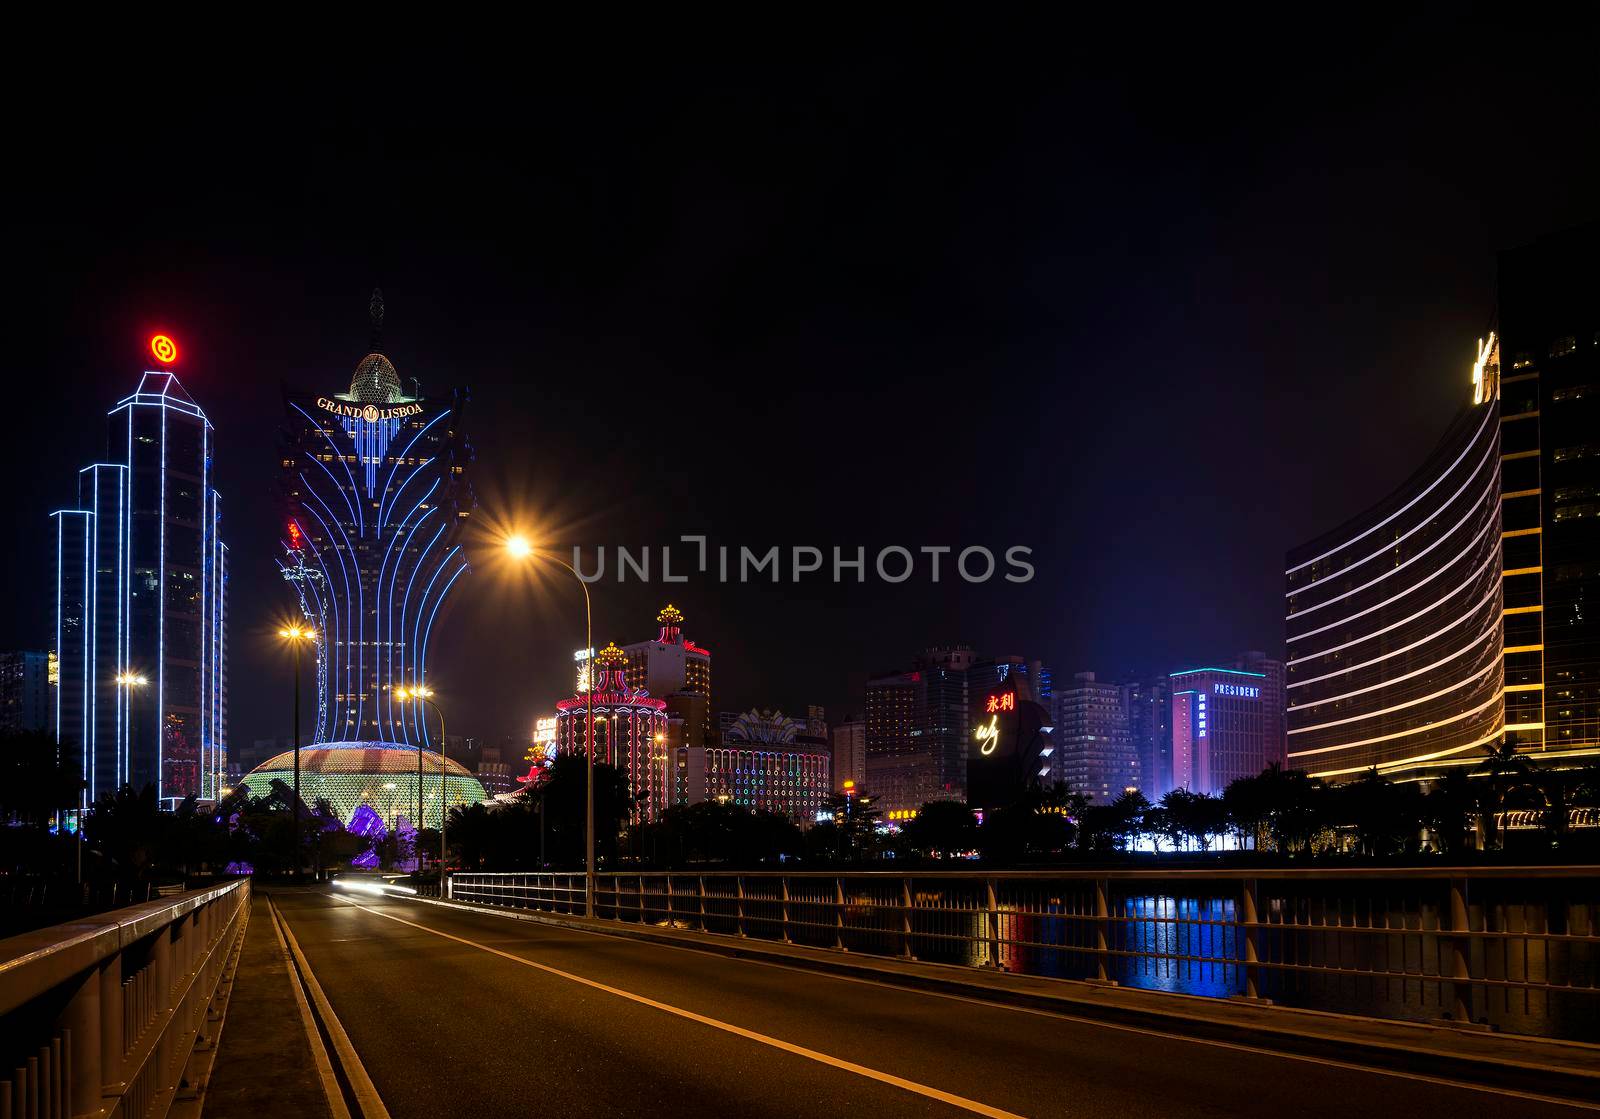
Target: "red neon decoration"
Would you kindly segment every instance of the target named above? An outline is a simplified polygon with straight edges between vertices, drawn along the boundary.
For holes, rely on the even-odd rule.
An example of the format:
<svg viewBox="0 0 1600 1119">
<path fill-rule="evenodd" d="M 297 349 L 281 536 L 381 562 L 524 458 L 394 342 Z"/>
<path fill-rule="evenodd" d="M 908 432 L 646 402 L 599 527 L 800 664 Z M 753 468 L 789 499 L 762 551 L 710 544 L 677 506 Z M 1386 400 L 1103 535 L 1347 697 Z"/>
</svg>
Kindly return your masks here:
<svg viewBox="0 0 1600 1119">
<path fill-rule="evenodd" d="M 150 339 L 150 349 L 152 354 L 160 364 L 165 366 L 175 363 L 177 356 L 177 347 L 175 341 L 165 334 L 157 334 Z"/>
<path fill-rule="evenodd" d="M 991 695 L 987 697 L 985 713 L 995 714 L 1004 711 L 1015 711 L 1015 696 L 1012 692 L 999 695 Z"/>
</svg>

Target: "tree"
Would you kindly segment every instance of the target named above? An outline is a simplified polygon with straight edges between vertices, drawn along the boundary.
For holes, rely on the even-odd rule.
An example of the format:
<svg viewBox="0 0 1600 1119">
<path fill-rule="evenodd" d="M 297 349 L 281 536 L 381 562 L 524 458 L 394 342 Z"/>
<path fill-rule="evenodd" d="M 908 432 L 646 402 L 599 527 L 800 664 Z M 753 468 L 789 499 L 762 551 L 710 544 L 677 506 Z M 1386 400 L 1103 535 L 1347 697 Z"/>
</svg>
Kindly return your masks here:
<svg viewBox="0 0 1600 1119">
<path fill-rule="evenodd" d="M 974 813 L 964 803 L 946 800 L 926 803 L 902 830 L 902 839 L 906 846 L 925 857 L 950 858 L 977 848 L 978 826 Z"/>
<path fill-rule="evenodd" d="M 1521 739 L 1515 732 L 1506 732 L 1498 742 L 1492 742 L 1486 747 L 1484 760 L 1479 772 L 1486 780 L 1487 790 L 1481 804 L 1481 814 L 1484 830 L 1486 848 L 1495 849 L 1502 846 L 1498 815 L 1501 810 L 1507 792 L 1512 784 L 1529 773 L 1529 762 L 1520 751 Z"/>
</svg>

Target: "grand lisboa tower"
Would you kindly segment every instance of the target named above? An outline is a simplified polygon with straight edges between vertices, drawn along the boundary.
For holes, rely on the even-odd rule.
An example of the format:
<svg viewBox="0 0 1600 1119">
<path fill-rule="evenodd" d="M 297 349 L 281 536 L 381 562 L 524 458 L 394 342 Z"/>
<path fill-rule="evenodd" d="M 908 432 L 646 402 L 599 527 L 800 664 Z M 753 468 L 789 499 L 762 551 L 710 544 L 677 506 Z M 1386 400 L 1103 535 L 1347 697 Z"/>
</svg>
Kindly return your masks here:
<svg viewBox="0 0 1600 1119">
<path fill-rule="evenodd" d="M 430 826 L 438 815 L 441 782 L 446 805 L 483 798 L 482 786 L 461 767 L 443 758 L 425 705 L 406 701 L 400 693 L 426 683 L 430 641 L 446 600 L 469 569 L 460 536 L 475 503 L 468 475 L 473 453 L 461 420 L 468 393 L 457 389 L 446 398 L 426 399 L 415 380 L 409 394 L 394 364 L 379 348 L 383 309 L 381 294 L 374 292 L 372 350 L 357 363 L 348 391 L 322 395 L 288 394 L 279 460 L 283 507 L 280 567 L 316 633 L 316 694 L 312 748 L 302 751 L 302 785 L 309 762 L 315 775 L 310 795 L 325 797 L 346 821 L 363 803 L 376 808 L 388 800 L 416 807 L 419 751 L 422 755 L 422 821 Z M 286 755 L 270 760 L 245 779 L 253 791 L 263 791 L 293 759 Z"/>
</svg>

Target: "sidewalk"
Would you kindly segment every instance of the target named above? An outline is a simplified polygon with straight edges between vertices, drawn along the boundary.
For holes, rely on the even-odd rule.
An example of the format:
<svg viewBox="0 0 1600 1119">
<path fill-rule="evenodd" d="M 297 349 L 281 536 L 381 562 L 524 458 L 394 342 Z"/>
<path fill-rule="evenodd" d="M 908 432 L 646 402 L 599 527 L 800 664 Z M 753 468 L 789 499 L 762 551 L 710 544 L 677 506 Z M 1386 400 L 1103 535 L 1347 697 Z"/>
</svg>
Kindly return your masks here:
<svg viewBox="0 0 1600 1119">
<path fill-rule="evenodd" d="M 264 892 L 254 896 L 251 913 L 202 1113 L 204 1119 L 259 1119 L 264 1110 L 309 1119 L 330 1119 L 331 1115 L 292 989 L 287 959 L 277 940 Z"/>
<path fill-rule="evenodd" d="M 781 942 L 422 898 L 416 900 L 431 904 L 931 991 L 1188 1036 L 1442 1078 L 1487 1083 L 1545 1095 L 1600 1101 L 1600 1046 L 1588 1044 L 1162 992 L 805 947 Z"/>
</svg>

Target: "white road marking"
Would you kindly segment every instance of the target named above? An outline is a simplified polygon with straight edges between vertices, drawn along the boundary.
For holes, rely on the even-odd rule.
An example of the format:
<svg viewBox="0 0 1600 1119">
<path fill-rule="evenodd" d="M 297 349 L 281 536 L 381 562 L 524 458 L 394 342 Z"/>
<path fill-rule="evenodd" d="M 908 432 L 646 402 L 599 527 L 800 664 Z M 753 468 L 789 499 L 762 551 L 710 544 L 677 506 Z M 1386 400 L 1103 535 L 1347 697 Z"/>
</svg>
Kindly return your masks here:
<svg viewBox="0 0 1600 1119">
<path fill-rule="evenodd" d="M 1357 1072 L 1590 1111 L 1600 1111 L 1600 1103 L 1530 1092 L 1261 1047 L 1112 1022 L 1072 1014 L 897 984 L 890 981 L 826 972 L 768 960 L 737 955 L 738 962 L 841 981 L 965 1003 L 990 1010 L 1015 1012 L 1140 1035 Z M 699 948 L 625 936 L 633 942 L 701 956 L 719 955 Z M 490 917 L 503 917 L 508 915 L 419 897 L 418 902 Z M 585 929 L 534 920 L 530 923 L 549 929 L 592 935 L 614 935 L 604 929 Z"/>
<path fill-rule="evenodd" d="M 346 898 L 339 898 L 345 903 L 373 914 L 442 938 L 457 942 L 596 990 L 695 1022 L 869 1079 L 908 1091 L 992 1119 L 1024 1119 L 1017 1114 L 885 1072 L 839 1058 L 720 1020 L 618 988 L 393 915 Z"/>
</svg>

